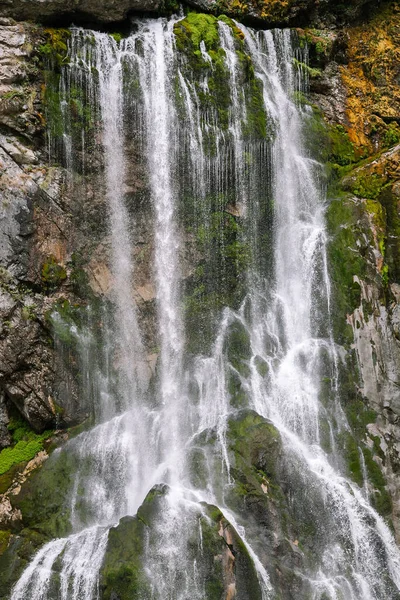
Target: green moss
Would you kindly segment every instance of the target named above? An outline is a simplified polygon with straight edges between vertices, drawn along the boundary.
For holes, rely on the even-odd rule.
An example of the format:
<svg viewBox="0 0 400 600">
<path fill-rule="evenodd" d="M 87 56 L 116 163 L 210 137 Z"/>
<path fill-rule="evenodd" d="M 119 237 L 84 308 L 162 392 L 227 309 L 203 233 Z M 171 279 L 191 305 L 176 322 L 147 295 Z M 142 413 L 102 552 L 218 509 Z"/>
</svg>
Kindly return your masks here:
<svg viewBox="0 0 400 600">
<path fill-rule="evenodd" d="M 8 546 L 10 540 L 11 534 L 9 531 L 1 531 L 0 529 L 0 557 L 5 552 Z"/>
<path fill-rule="evenodd" d="M 311 79 L 315 79 L 320 78 L 322 73 L 320 69 L 310 67 L 309 65 L 303 62 L 301 62 L 295 58 L 293 58 L 293 63 L 295 67 L 299 69 L 302 73 L 304 73 Z"/>
<path fill-rule="evenodd" d="M 255 76 L 250 57 L 244 52 L 243 34 L 233 21 L 224 15 L 217 18 L 211 15 L 189 12 L 186 18 L 175 24 L 174 29 L 177 49 L 186 57 L 185 65 L 187 77 L 192 80 L 201 103 L 201 111 L 205 114 L 211 110 L 215 111 L 220 129 L 227 129 L 229 124 L 229 113 L 231 106 L 231 93 L 228 70 L 225 64 L 225 51 L 220 47 L 219 38 L 218 21 L 223 21 L 231 28 L 235 40 L 240 67 L 240 92 L 243 96 L 246 106 L 246 122 L 242 123 L 244 139 L 265 138 L 267 134 L 266 117 L 263 100 L 261 83 Z M 210 130 L 204 141 L 207 152 L 211 153 L 215 152 L 215 144 Z M 210 57 L 211 63 L 203 58 L 200 48 L 202 40 Z M 207 92 L 201 85 L 201 75 L 207 76 Z M 179 85 L 177 85 L 177 97 L 179 106 Z"/>
<path fill-rule="evenodd" d="M 54 255 L 50 255 L 45 263 L 43 263 L 41 271 L 41 279 L 43 287 L 47 292 L 53 291 L 59 287 L 67 278 L 67 274 L 65 268 L 61 265 L 58 262 Z"/>
<path fill-rule="evenodd" d="M 18 580 L 23 570 L 27 565 L 36 551 L 45 541 L 42 535 L 34 531 L 23 530 L 17 535 L 10 535 L 7 547 L 2 554 L 0 552 L 0 570 L 1 574 L 0 581 L 0 598 L 9 598 L 12 585 Z"/>
<path fill-rule="evenodd" d="M 330 152 L 329 161 L 342 167 L 354 164 L 360 159 L 359 151 L 351 141 L 344 127 L 340 125 L 328 127 L 328 133 L 330 144 Z"/>
<path fill-rule="evenodd" d="M 116 596 L 121 600 L 149 600 L 152 596 L 150 586 L 145 573 L 143 562 L 147 536 L 150 535 L 152 525 L 160 509 L 160 502 L 167 491 L 166 486 L 155 486 L 148 494 L 139 509 L 136 517 L 123 517 L 117 526 L 110 529 L 104 561 L 100 573 L 100 584 L 104 600 L 110 600 Z"/>
<path fill-rule="evenodd" d="M 19 90 L 14 90 L 11 90 L 2 94 L 2 100 L 9 100 L 19 98 L 19 99 L 23 99 L 25 96 L 23 92 Z"/>
<path fill-rule="evenodd" d="M 193 275 L 186 282 L 184 303 L 185 309 L 186 326 L 190 334 L 189 352 L 206 352 L 214 338 L 214 327 L 222 309 L 227 306 L 238 308 L 243 297 L 246 272 L 251 259 L 250 245 L 245 241 L 242 235 L 242 221 L 221 210 L 214 210 L 222 208 L 226 200 L 212 196 L 206 198 L 204 208 L 209 208 L 209 217 L 200 224 L 195 232 L 198 252 L 203 258 Z M 183 216 L 185 224 L 192 219 L 198 209 L 195 205 L 191 206 L 186 203 L 184 207 L 185 212 Z"/>
<path fill-rule="evenodd" d="M 357 439 L 361 441 L 365 437 L 367 425 L 376 422 L 377 417 L 377 413 L 366 406 L 359 397 L 347 397 L 344 405 L 344 409 L 347 419 L 352 430 Z"/>
<path fill-rule="evenodd" d="M 216 18 L 211 15 L 201 13 L 189 12 L 185 20 L 187 26 L 187 30 L 190 35 L 190 41 L 195 49 L 199 49 L 201 41 L 204 41 L 206 46 L 207 50 L 218 50 L 219 36 L 217 22 Z"/>
<path fill-rule="evenodd" d="M 67 29 L 57 28 L 58 29 L 48 28 L 43 31 L 46 37 L 46 43 L 40 46 L 39 47 L 39 53 L 43 56 L 50 60 L 54 67 L 58 68 L 67 61 L 68 47 L 68 41 L 71 36 L 71 31 Z"/>
<path fill-rule="evenodd" d="M 65 536 L 71 531 L 69 498 L 74 478 L 78 467 L 77 458 L 74 452 L 70 449 L 54 452 L 40 468 L 34 471 L 22 488 L 19 494 L 11 498 L 12 505 L 21 511 L 24 526 L 40 533 L 48 539 Z"/>
<path fill-rule="evenodd" d="M 225 518 L 219 509 L 212 505 L 204 505 L 205 513 L 210 519 L 200 518 L 200 526 L 202 531 L 203 549 L 203 568 L 207 574 L 206 583 L 206 598 L 210 600 L 220 600 L 224 593 L 224 574 L 221 560 L 216 560 L 228 547 L 234 557 L 234 563 L 237 597 L 246 600 L 261 600 L 262 596 L 256 571 L 252 560 L 242 540 L 230 523 Z M 228 532 L 228 536 L 233 542 L 228 546 L 226 540 L 221 535 L 221 529 Z"/>
<path fill-rule="evenodd" d="M 387 484 L 382 472 L 381 468 L 374 459 L 371 450 L 368 448 L 364 448 L 363 452 L 365 463 L 367 469 L 369 481 L 374 490 L 372 494 L 372 502 L 377 511 L 383 516 L 387 517 L 392 513 L 392 502 L 387 488 Z"/>
<path fill-rule="evenodd" d="M 102 597 L 106 600 L 117 597 L 121 600 L 146 600 L 153 597 L 143 564 L 148 547 L 156 548 L 159 541 L 159 521 L 165 511 L 163 496 L 167 493 L 169 488 L 157 486 L 151 490 L 140 508 L 136 517 L 124 517 L 118 525 L 110 530 L 104 561 L 101 570 L 100 584 Z M 234 555 L 236 581 L 240 592 L 239 597 L 245 600 L 261 600 L 257 575 L 254 566 L 242 541 L 217 507 L 203 504 L 202 510 L 188 512 L 182 515 L 186 526 L 191 526 L 187 540 L 184 561 L 196 565 L 196 571 L 200 580 L 205 581 L 207 600 L 220 600 L 225 590 L 222 556 L 227 549 L 227 542 L 220 534 L 221 528 L 228 529 L 232 544 L 230 548 Z M 165 555 L 162 555 L 159 564 L 161 570 L 168 568 Z M 175 593 L 179 593 L 180 577 L 177 573 Z M 201 529 L 201 538 L 198 537 Z"/>
<path fill-rule="evenodd" d="M 258 484 L 256 489 L 262 494 L 260 483 L 265 476 L 269 479 L 274 479 L 276 475 L 276 465 L 280 449 L 281 442 L 279 433 L 273 425 L 252 411 L 246 410 L 240 412 L 236 418 L 230 418 L 227 436 L 229 447 L 233 453 L 235 470 L 240 470 L 250 476 L 250 471 L 254 472 L 251 478 L 254 482 L 254 476 Z"/>
<path fill-rule="evenodd" d="M 225 339 L 224 348 L 228 359 L 231 365 L 244 377 L 248 377 L 250 373 L 250 369 L 248 363 L 251 356 L 251 352 L 249 335 L 244 326 L 236 320 L 230 327 L 227 335 Z"/>
<path fill-rule="evenodd" d="M 250 67 L 248 63 L 249 57 L 245 55 L 243 61 L 247 68 L 246 86 L 245 91 L 246 115 L 247 119 L 242 125 L 242 134 L 244 139 L 266 139 L 269 134 L 272 138 L 272 132 L 268 131 L 268 125 L 263 96 L 263 90 L 261 81 L 254 76 L 254 72 Z"/>
<path fill-rule="evenodd" d="M 385 246 L 385 262 L 386 260 L 385 270 L 382 274 L 383 277 L 387 277 L 388 282 L 393 282 L 400 283 L 400 219 L 399 200 L 390 187 L 386 187 L 382 191 L 378 200 L 384 208 L 386 217 Z"/>
<path fill-rule="evenodd" d="M 343 432 L 338 436 L 338 440 L 343 450 L 344 455 L 349 474 L 355 483 L 361 487 L 363 484 L 363 476 L 361 464 L 359 447 L 354 437 L 348 432 Z"/>
<path fill-rule="evenodd" d="M 113 39 L 119 44 L 123 38 L 122 34 L 118 32 L 115 32 L 110 34 Z"/>
<path fill-rule="evenodd" d="M 51 309 L 46 314 L 46 319 L 52 326 L 55 337 L 67 345 L 74 346 L 77 340 L 76 331 L 81 326 L 83 317 L 83 307 L 79 304 L 75 304 L 66 299 L 61 298 L 56 301 Z"/>
<path fill-rule="evenodd" d="M 56 29 L 46 29 L 47 43 L 41 47 L 40 52 L 42 59 L 45 84 L 42 87 L 42 102 L 47 123 L 47 130 L 51 145 L 52 159 L 64 161 L 64 142 L 63 137 L 66 133 L 72 138 L 73 146 L 76 151 L 72 157 L 72 162 L 70 166 L 73 170 L 82 171 L 81 149 L 85 143 L 85 152 L 89 153 L 93 147 L 95 130 L 96 117 L 92 114 L 93 105 L 88 96 L 89 87 L 83 71 L 81 84 L 76 84 L 73 79 L 67 78 L 69 85 L 67 90 L 68 102 L 68 107 L 65 106 L 65 99 L 62 91 L 61 81 L 62 73 L 68 66 L 68 40 L 71 34 L 70 30 Z M 89 35 L 86 43 L 90 44 L 91 39 Z"/>
<path fill-rule="evenodd" d="M 11 467 L 19 463 L 27 462 L 33 458 L 37 453 L 43 449 L 41 441 L 32 440 L 31 442 L 20 441 L 12 448 L 5 448 L 0 453 L 0 474 L 2 474 L 9 470 Z"/>
<path fill-rule="evenodd" d="M 49 134 L 53 140 L 61 140 L 64 132 L 64 122 L 61 107 L 61 100 L 59 90 L 59 85 L 60 75 L 49 68 L 49 69 L 45 71 L 45 84 L 42 90 L 42 100 L 45 111 Z"/>
<path fill-rule="evenodd" d="M 380 202 L 370 199 L 366 201 L 366 207 L 368 212 L 372 216 L 374 225 L 380 230 L 384 232 L 386 228 L 386 217 L 384 208 Z M 384 254 L 384 252 L 381 253 Z"/>
<path fill-rule="evenodd" d="M 206 489 L 208 481 L 209 475 L 208 467 L 207 462 L 207 457 L 205 451 L 201 448 L 195 447 L 190 450 L 189 454 L 189 458 L 188 462 L 189 466 L 191 482 L 194 487 L 200 489 Z"/>
<path fill-rule="evenodd" d="M 248 399 L 247 392 L 242 383 L 239 375 L 233 371 L 229 369 L 228 378 L 228 382 L 227 387 L 230 399 L 230 403 L 233 408 L 239 409 L 246 408 L 248 404 Z"/>
<path fill-rule="evenodd" d="M 298 39 L 300 48 L 307 48 L 310 62 L 313 65 L 324 66 L 329 59 L 332 46 L 332 40 L 328 33 L 317 29 L 297 29 Z"/>
<path fill-rule="evenodd" d="M 292 97 L 295 103 L 301 106 L 309 104 L 307 96 L 302 92 L 300 91 L 294 91 L 292 95 Z"/>
<path fill-rule="evenodd" d="M 82 297 L 87 298 L 90 294 L 89 279 L 84 267 L 87 263 L 87 259 L 83 257 L 82 253 L 77 252 L 73 252 L 70 261 L 68 261 L 67 265 L 70 270 L 69 282 L 72 286 L 74 293 Z"/>
<path fill-rule="evenodd" d="M 350 184 L 350 190 L 357 196 L 361 198 L 376 200 L 379 196 L 386 182 L 383 178 L 376 174 L 370 174 L 362 172 L 356 173 L 354 180 Z"/>
<path fill-rule="evenodd" d="M 24 467 L 26 463 L 18 463 L 14 465 L 8 470 L 4 474 L 0 475 L 0 494 L 5 493 L 10 487 L 14 480 L 16 476 Z"/>
<path fill-rule="evenodd" d="M 396 145 L 400 142 L 400 128 L 397 123 L 393 123 L 388 126 L 384 134 L 383 143 L 383 148 L 390 148 Z"/>
<path fill-rule="evenodd" d="M 17 465 L 27 462 L 34 458 L 37 453 L 44 449 L 43 442 L 51 436 L 52 431 L 45 431 L 44 433 L 38 434 L 31 429 L 29 425 L 21 416 L 16 413 L 12 417 L 8 425 L 8 429 L 11 434 L 13 442 L 13 446 L 3 449 L 0 453 L 0 475 L 3 475 Z M 15 474 L 15 468 L 12 473 Z"/>
<path fill-rule="evenodd" d="M 351 327 L 346 325 L 346 315 L 351 313 L 360 305 L 361 297 L 360 285 L 354 280 L 355 276 L 363 280 L 366 270 L 366 262 L 360 251 L 358 241 L 360 237 L 360 233 L 355 205 L 349 199 L 339 198 L 332 201 L 327 210 L 326 217 L 328 229 L 331 237 L 328 247 L 329 268 L 334 292 L 334 309 L 332 313 L 332 321 L 335 338 L 339 343 L 349 343 L 352 339 Z"/>
</svg>

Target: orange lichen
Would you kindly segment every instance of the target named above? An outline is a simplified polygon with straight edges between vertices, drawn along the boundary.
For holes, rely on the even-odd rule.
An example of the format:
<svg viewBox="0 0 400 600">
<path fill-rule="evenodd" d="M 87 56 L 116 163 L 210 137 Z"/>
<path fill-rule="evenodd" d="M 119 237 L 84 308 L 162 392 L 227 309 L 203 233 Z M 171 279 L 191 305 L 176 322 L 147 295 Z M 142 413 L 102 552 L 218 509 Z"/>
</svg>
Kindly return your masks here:
<svg viewBox="0 0 400 600">
<path fill-rule="evenodd" d="M 371 153 L 380 149 L 384 144 L 384 137 L 383 133 L 388 123 L 396 121 L 400 114 L 400 94 L 398 85 L 400 58 L 400 25 L 399 20 L 400 6 L 398 2 L 394 2 L 384 10 L 380 10 L 371 20 L 357 27 L 351 27 L 346 30 L 348 38 L 348 64 L 341 67 L 342 78 L 348 94 L 347 105 L 348 132 L 352 142 L 360 146 L 367 146 Z M 382 135 L 374 139 L 374 132 L 382 130 Z"/>
</svg>

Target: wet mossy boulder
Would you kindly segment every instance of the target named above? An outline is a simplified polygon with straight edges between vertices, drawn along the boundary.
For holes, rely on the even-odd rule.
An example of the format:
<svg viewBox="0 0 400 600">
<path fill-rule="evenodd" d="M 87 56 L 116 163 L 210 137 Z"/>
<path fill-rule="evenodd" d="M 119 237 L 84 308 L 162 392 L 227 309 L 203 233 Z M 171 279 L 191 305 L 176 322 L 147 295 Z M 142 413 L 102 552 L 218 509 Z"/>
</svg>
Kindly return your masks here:
<svg viewBox="0 0 400 600">
<path fill-rule="evenodd" d="M 251 355 L 251 348 L 249 334 L 246 328 L 242 322 L 236 319 L 229 327 L 224 342 L 224 349 L 230 364 L 239 374 L 247 378 L 250 375 L 249 362 Z"/>
<path fill-rule="evenodd" d="M 225 492 L 228 502 L 238 513 L 253 519 L 259 528 L 262 537 L 268 537 L 270 544 L 277 526 L 275 521 L 276 511 L 284 508 L 286 502 L 281 489 L 280 480 L 282 465 L 282 443 L 280 435 L 274 425 L 250 409 L 245 409 L 238 412 L 236 416 L 229 420 L 227 432 L 227 441 L 230 464 L 230 473 L 234 481 L 233 485 Z"/>
<path fill-rule="evenodd" d="M 235 529 L 224 516 L 222 512 L 215 506 L 203 504 L 204 508 L 204 514 L 200 520 L 204 552 L 205 563 L 203 567 L 208 574 L 206 586 L 207 596 L 210 600 L 229 597 L 227 593 L 229 589 L 234 589 L 236 593 L 235 598 L 242 600 L 261 600 L 262 596 L 260 585 L 254 564 L 243 541 Z"/>
<path fill-rule="evenodd" d="M 28 529 L 33 530 L 43 535 L 45 539 L 67 536 L 71 532 L 69 498 L 78 464 L 76 455 L 72 452 L 64 449 L 55 451 L 42 467 L 33 473 L 21 488 L 18 494 L 10 498 L 13 507 L 21 511 L 23 527 Z"/>
<path fill-rule="evenodd" d="M 190 583 L 191 572 L 197 571 L 199 576 L 198 581 L 204 581 L 204 596 L 209 600 L 218 600 L 227 596 L 228 590 L 236 590 L 236 597 L 240 600 L 261 600 L 261 592 L 255 567 L 245 545 L 236 531 L 217 507 L 203 503 L 195 505 L 183 498 L 168 500 L 170 489 L 165 485 L 157 485 L 149 492 L 135 517 L 123 517 L 115 528 L 110 529 L 106 552 L 100 575 L 101 600 L 145 600 L 154 597 L 154 584 L 159 594 L 156 578 L 168 573 L 170 558 L 163 550 L 176 536 L 182 553 L 178 567 L 182 572 L 175 572 L 169 584 L 176 594 L 183 579 Z M 179 519 L 173 522 L 173 532 L 167 522 L 174 502 L 178 503 Z"/>
<path fill-rule="evenodd" d="M 244 410 L 231 417 L 228 424 L 227 439 L 235 468 L 242 468 L 250 467 L 265 473 L 266 477 L 274 478 L 276 476 L 280 457 L 282 452 L 282 444 L 280 434 L 274 425 L 269 421 L 261 416 L 253 410 Z"/>
</svg>

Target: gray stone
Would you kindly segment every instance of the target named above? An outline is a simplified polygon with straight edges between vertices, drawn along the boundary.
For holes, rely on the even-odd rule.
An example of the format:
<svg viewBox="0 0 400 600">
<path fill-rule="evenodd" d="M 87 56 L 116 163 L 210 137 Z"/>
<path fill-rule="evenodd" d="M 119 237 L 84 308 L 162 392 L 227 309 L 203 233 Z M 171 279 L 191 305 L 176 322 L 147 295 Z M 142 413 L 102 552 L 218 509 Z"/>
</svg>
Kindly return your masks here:
<svg viewBox="0 0 400 600">
<path fill-rule="evenodd" d="M 5 404 L 4 393 L 0 392 L 0 450 L 10 445 L 11 445 L 11 436 L 7 428 L 8 422 L 9 424 L 9 419 L 7 409 Z"/>
<path fill-rule="evenodd" d="M 1 146 L 0 149 L 0 266 L 6 269 L 15 277 L 19 279 L 26 279 L 29 260 L 29 238 L 33 232 L 33 211 L 32 198 L 37 190 L 37 186 L 13 160 Z"/>
</svg>

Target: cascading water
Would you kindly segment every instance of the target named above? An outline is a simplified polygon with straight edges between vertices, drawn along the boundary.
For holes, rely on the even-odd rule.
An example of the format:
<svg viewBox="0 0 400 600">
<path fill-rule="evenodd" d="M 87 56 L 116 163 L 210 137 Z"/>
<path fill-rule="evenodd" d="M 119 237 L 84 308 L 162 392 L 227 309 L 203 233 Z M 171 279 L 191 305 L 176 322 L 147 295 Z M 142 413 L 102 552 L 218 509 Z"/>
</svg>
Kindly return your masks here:
<svg viewBox="0 0 400 600">
<path fill-rule="evenodd" d="M 72 86 L 79 85 L 101 126 L 101 148 L 109 223 L 110 269 L 114 280 L 102 336 L 109 369 L 92 360 L 92 378 L 97 380 L 98 424 L 53 454 L 53 463 L 65 452 L 76 459 L 77 470 L 70 502 L 71 535 L 48 542 L 34 557 L 14 588 L 10 600 L 91 599 L 103 597 L 98 577 L 106 551 L 110 529 L 125 515 L 134 515 L 154 484 L 168 484 L 158 493 L 160 506 L 142 549 L 143 575 L 148 583 L 140 598 L 213 599 L 204 565 L 204 534 L 212 522 L 210 506 L 229 522 L 254 570 L 254 580 L 239 584 L 227 567 L 223 575 L 225 598 L 292 598 L 296 588 L 280 583 L 275 571 L 280 559 L 276 547 L 236 499 L 238 461 L 233 454 L 230 431 L 247 419 L 257 419 L 282 441 L 282 468 L 289 485 L 290 509 L 301 520 L 303 510 L 314 524 L 314 549 L 295 550 L 303 562 L 291 571 L 301 595 L 315 599 L 400 599 L 400 555 L 386 523 L 369 504 L 369 494 L 345 477 L 336 441 L 349 428 L 337 401 L 338 359 L 329 321 L 330 294 L 325 245 L 323 177 L 321 166 L 308 155 L 302 140 L 308 112 L 293 99 L 303 75 L 295 69 L 291 31 L 256 32 L 222 17 L 215 25 L 214 37 L 195 41 L 195 69 L 180 37 L 189 31 L 178 19 L 136 22 L 131 35 L 118 44 L 110 35 L 72 29 L 68 61 L 61 78 L 64 126 L 64 160 L 67 169 L 74 169 L 73 141 L 67 105 Z M 133 297 L 135 220 L 125 194 L 132 130 L 148 173 L 149 196 L 154 217 L 154 274 L 157 304 L 159 362 L 152 386 L 147 387 L 149 377 L 139 315 Z M 184 285 L 185 245 L 196 230 L 201 266 Z M 255 494 L 269 494 L 270 480 L 264 472 Z M 322 402 L 321 379 L 331 380 L 329 402 Z M 189 310 L 195 301 L 208 308 L 205 320 Z"/>
</svg>

